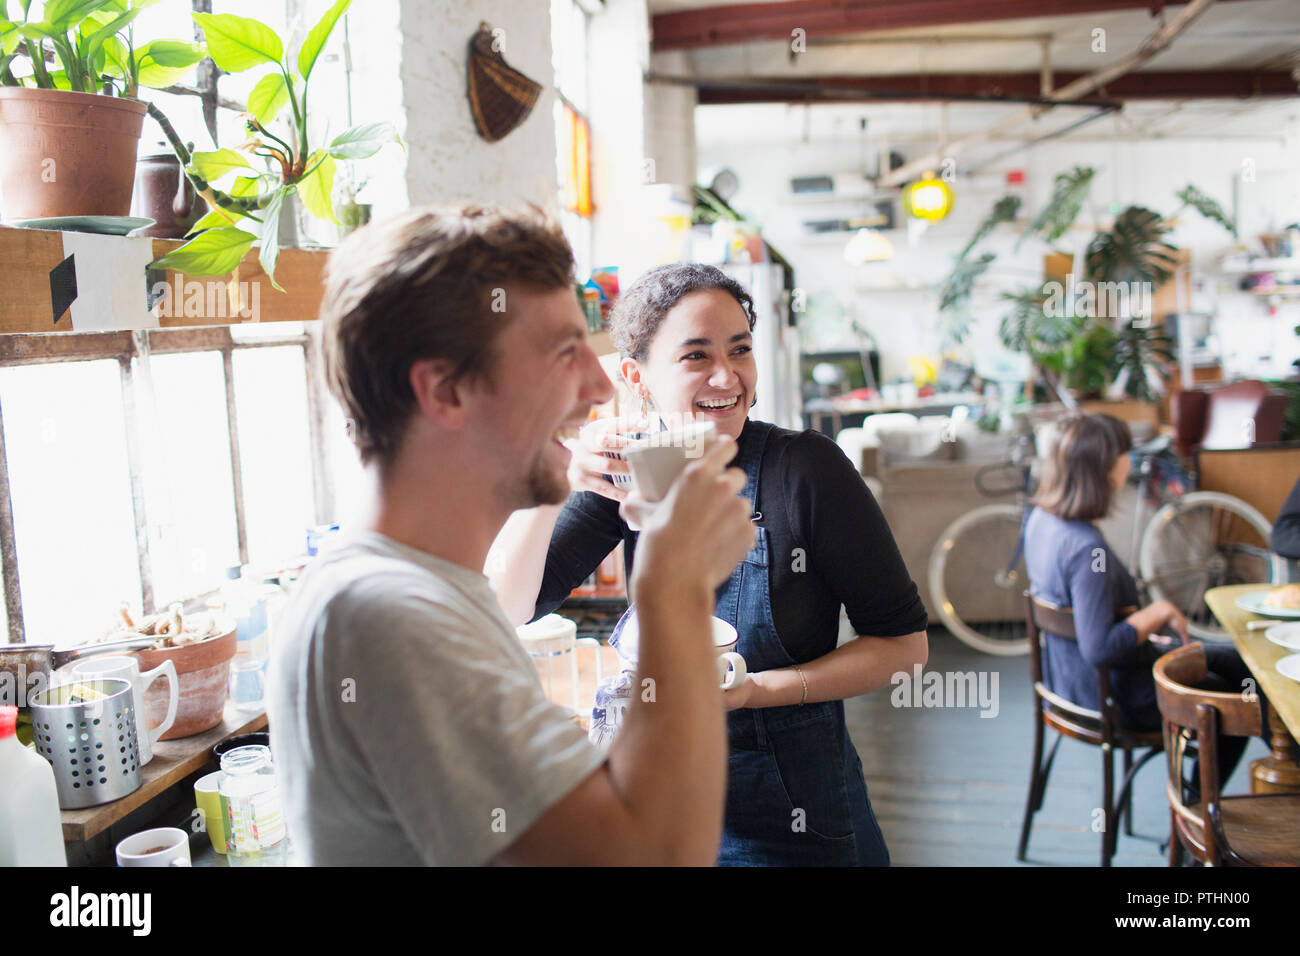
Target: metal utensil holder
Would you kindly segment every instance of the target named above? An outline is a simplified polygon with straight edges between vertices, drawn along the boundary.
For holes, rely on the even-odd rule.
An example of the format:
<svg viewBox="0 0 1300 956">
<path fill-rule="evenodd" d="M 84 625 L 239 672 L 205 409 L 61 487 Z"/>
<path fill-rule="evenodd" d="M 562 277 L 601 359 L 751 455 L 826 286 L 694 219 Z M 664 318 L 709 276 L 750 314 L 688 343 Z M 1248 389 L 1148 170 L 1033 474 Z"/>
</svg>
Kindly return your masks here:
<svg viewBox="0 0 1300 956">
<path fill-rule="evenodd" d="M 61 684 L 34 694 L 30 700 L 37 752 L 51 763 L 54 770 L 60 808 L 77 809 L 101 804 L 127 796 L 141 786 L 135 711 L 131 683 L 115 679 L 90 679 Z M 104 695 L 102 699 L 74 702 L 75 690 L 81 686 Z"/>
</svg>

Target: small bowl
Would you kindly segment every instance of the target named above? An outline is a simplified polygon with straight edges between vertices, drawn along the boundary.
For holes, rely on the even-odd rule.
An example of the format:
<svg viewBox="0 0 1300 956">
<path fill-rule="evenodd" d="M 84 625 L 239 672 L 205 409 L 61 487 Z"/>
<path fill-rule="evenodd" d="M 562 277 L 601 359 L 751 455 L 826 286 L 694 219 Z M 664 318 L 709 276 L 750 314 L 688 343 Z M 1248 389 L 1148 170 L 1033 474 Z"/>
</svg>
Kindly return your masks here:
<svg viewBox="0 0 1300 956">
<path fill-rule="evenodd" d="M 229 751 L 239 747 L 253 745 L 270 746 L 270 739 L 269 732 L 255 732 L 253 733 L 234 736 L 213 746 L 212 751 L 213 755 L 219 762 L 222 755 Z"/>
</svg>

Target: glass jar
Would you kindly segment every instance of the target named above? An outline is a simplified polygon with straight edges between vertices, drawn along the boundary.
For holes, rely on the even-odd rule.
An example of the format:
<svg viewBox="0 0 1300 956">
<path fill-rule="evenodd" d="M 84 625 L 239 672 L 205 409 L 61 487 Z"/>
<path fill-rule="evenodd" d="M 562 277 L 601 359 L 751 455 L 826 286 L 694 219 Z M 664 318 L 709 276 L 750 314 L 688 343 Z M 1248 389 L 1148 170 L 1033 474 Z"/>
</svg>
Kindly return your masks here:
<svg viewBox="0 0 1300 956">
<path fill-rule="evenodd" d="M 233 749 L 222 755 L 220 763 L 222 775 L 218 786 L 222 812 L 226 827 L 227 861 L 229 866 L 284 866 L 286 861 L 287 847 L 286 833 L 276 777 L 268 746 L 251 745 Z"/>
<path fill-rule="evenodd" d="M 242 712 L 259 712 L 265 709 L 265 686 L 264 663 L 254 658 L 237 656 L 231 663 L 229 685 L 229 697 L 236 709 Z"/>
</svg>

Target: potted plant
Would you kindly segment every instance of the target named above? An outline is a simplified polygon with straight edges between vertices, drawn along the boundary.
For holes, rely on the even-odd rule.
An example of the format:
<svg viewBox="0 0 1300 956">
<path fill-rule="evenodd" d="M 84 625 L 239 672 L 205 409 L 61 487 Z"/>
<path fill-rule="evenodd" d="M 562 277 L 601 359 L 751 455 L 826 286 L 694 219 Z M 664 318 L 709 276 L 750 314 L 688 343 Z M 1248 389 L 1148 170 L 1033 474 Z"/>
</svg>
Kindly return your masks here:
<svg viewBox="0 0 1300 956">
<path fill-rule="evenodd" d="M 0 0 L 0 182 L 7 219 L 100 215 L 125 217 L 130 211 L 137 147 L 147 105 L 137 97 L 141 86 L 160 88 L 176 83 L 206 55 L 201 44 L 158 39 L 136 47 L 131 22 L 156 0 L 47 0 L 39 20 L 31 19 L 31 0 L 16 0 L 22 18 L 10 19 L 10 0 Z"/>
<path fill-rule="evenodd" d="M 1041 379 L 1068 400 L 1114 389 L 1141 401 L 1153 401 L 1163 392 L 1165 371 L 1174 359 L 1171 339 L 1144 314 L 1110 315 L 1099 291 L 1079 303 L 1062 300 L 1062 283 L 1050 280 L 1030 289 L 1001 295 L 1011 306 L 1000 325 L 1000 338 L 1006 348 L 1029 355 Z M 1152 291 L 1175 274 L 1178 249 L 1165 239 L 1173 220 L 1135 204 L 1119 211 L 1109 229 L 1098 229 L 1080 255 L 1084 292 L 1136 284 Z M 1014 220 L 1021 204 L 1017 197 L 1003 197 L 959 255 L 941 290 L 940 311 L 949 313 L 949 336 L 959 342 L 969 327 L 969 301 L 975 281 L 992 266 L 995 256 L 988 252 L 973 260 L 967 254 L 1000 223 Z M 1096 170 L 1081 166 L 1056 176 L 1052 197 L 1021 238 L 1036 235 L 1050 245 L 1057 243 L 1078 219 L 1091 187 Z M 1176 194 L 1183 204 L 1178 211 L 1190 207 L 1234 234 L 1236 230 L 1218 203 L 1190 184 Z"/>
<path fill-rule="evenodd" d="M 310 81 L 317 59 L 351 0 L 337 0 L 308 33 L 295 57 L 291 57 L 281 39 L 266 23 L 229 14 L 194 13 L 194 18 L 205 33 L 208 52 L 218 67 L 230 74 L 270 66 L 250 93 L 245 123 L 249 139 L 238 148 L 191 153 L 162 115 L 156 116 L 196 188 L 209 204 L 210 211 L 192 227 L 193 239 L 150 265 L 195 275 L 224 275 L 233 270 L 255 242 L 260 241 L 259 261 L 275 289 L 274 268 L 283 240 L 282 230 L 293 221 L 281 214 L 291 202 L 300 202 L 308 215 L 339 226 L 331 201 L 337 162 L 367 159 L 390 141 L 401 143 L 391 122 L 373 122 L 354 125 L 325 143 L 312 141 L 308 128 Z M 276 121 L 283 115 L 288 127 L 277 133 Z M 224 190 L 214 187 L 221 180 L 229 184 Z"/>
</svg>

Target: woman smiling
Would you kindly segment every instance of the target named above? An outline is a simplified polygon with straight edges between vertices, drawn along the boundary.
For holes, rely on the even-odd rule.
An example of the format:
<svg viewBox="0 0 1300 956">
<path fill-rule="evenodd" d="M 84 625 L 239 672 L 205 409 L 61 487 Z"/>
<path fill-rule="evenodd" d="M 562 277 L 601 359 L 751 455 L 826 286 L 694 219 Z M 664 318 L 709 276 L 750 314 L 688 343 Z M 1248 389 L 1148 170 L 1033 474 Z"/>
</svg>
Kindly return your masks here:
<svg viewBox="0 0 1300 956">
<path fill-rule="evenodd" d="M 622 376 L 657 428 L 706 419 L 738 442 L 734 465 L 749 478 L 743 493 L 753 504 L 758 542 L 717 594 L 716 616 L 735 626 L 750 677 L 723 695 L 728 714 L 729 774 L 725 827 L 719 861 L 723 865 L 888 865 L 888 850 L 870 807 L 861 764 L 845 725 L 843 699 L 877 690 L 927 660 L 926 613 L 882 513 L 857 471 L 834 442 L 819 433 L 791 431 L 748 418 L 758 385 L 752 338 L 755 317 L 751 298 L 736 281 L 710 265 L 676 264 L 652 269 L 628 290 L 610 318 Z M 627 463 L 601 454 L 624 449 L 628 440 L 614 429 L 589 429 L 569 443 L 571 496 L 563 506 L 517 513 L 498 540 L 501 572 L 493 576 L 503 604 L 518 624 L 551 612 L 622 542 L 629 571 L 636 556 L 635 514 L 619 506 L 629 495 L 609 477 L 627 474 Z M 837 647 L 840 608 L 845 609 L 858 637 Z"/>
</svg>

